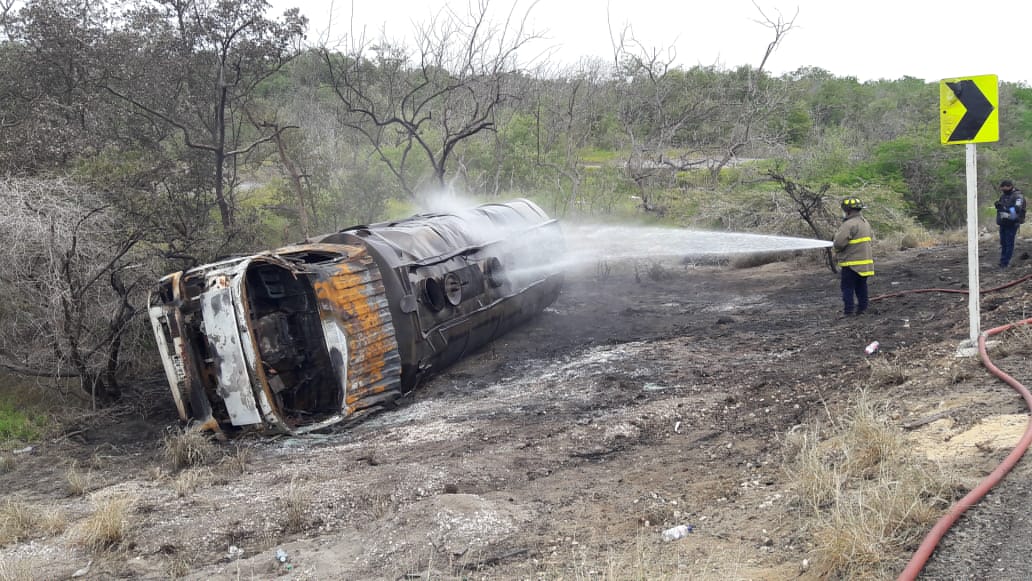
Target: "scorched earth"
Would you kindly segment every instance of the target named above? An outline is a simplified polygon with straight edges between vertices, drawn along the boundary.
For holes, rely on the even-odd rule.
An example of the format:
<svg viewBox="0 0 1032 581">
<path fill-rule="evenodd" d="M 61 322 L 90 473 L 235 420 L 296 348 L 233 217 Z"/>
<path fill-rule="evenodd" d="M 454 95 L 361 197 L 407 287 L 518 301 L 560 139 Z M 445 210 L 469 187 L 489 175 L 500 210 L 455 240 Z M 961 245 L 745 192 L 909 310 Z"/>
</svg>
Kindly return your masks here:
<svg viewBox="0 0 1032 581">
<path fill-rule="evenodd" d="M 217 445 L 216 452 L 179 466 L 171 463 L 166 442 L 180 427 L 162 378 L 139 384 L 139 396 L 115 414 L 87 415 L 63 435 L 14 454 L 0 480 L 6 500 L 52 516 L 63 525 L 37 530 L 0 548 L 0 578 L 177 579 L 808 579 L 818 572 L 813 537 L 784 464 L 786 436 L 815 422 L 835 422 L 863 392 L 921 453 L 947 466 L 970 489 L 1002 459 L 1020 436 L 1027 410 L 1013 391 L 987 374 L 976 357 L 955 356 L 969 332 L 965 246 L 953 245 L 878 254 L 871 314 L 840 321 L 837 277 L 824 264 L 819 250 L 805 251 L 786 261 L 745 268 L 730 264 L 637 260 L 587 265 L 568 276 L 560 298 L 545 312 L 403 398 L 398 407 L 322 434 L 274 438 L 246 437 Z M 1000 488 L 962 519 L 922 574 L 922 579 L 1026 579 L 1029 550 L 1011 546 L 1014 531 L 1030 532 L 1024 514 L 1029 469 L 1020 464 Z M 1026 287 L 1018 283 L 982 296 L 985 328 L 1025 318 L 1029 307 Z M 91 549 L 81 541 L 90 516 L 116 500 L 124 503 L 124 536 L 110 547 Z M 983 289 L 1002 285 L 1032 272 L 1019 240 L 1017 267 L 1008 271 L 991 270 L 994 240 L 983 240 Z M 995 361 L 1020 380 L 1027 379 L 1027 359 L 1018 352 Z M 690 525 L 691 534 L 665 543 L 660 534 L 675 525 Z M 898 368 L 897 381 L 881 381 L 877 366 Z M 881 348 L 869 357 L 863 348 L 877 339 Z M 82 479 L 73 495 L 68 479 Z"/>
</svg>

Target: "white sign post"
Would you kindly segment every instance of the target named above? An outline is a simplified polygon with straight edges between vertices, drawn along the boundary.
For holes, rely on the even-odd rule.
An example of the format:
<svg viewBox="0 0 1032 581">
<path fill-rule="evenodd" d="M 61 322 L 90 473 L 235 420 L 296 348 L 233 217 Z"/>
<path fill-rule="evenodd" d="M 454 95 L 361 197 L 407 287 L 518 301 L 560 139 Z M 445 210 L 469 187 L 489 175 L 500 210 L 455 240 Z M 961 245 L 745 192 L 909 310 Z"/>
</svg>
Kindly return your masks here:
<svg viewBox="0 0 1032 581">
<path fill-rule="evenodd" d="M 969 297 L 969 337 L 973 347 L 977 347 L 980 330 L 980 292 L 979 269 L 978 226 L 977 160 L 977 145 L 969 142 L 966 146 L 967 216 L 968 245 Z"/>
</svg>

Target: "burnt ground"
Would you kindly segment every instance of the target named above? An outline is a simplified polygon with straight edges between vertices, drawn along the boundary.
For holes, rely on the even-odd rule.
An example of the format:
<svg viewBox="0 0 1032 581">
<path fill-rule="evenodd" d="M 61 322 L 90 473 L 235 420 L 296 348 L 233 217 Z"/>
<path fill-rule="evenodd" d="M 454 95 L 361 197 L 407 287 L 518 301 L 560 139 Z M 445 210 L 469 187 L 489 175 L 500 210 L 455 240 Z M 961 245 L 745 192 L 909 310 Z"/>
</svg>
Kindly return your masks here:
<svg viewBox="0 0 1032 581">
<path fill-rule="evenodd" d="M 862 388 L 900 428 L 939 413 L 943 418 L 905 432 L 916 440 L 959 443 L 972 428 L 1027 413 L 1020 398 L 986 372 L 975 358 L 954 356 L 968 333 L 967 295 L 947 292 L 908 293 L 916 289 L 964 290 L 968 281 L 965 244 L 876 254 L 878 273 L 871 285 L 874 313 L 840 321 L 837 279 L 814 254 L 752 268 L 676 263 L 595 265 L 569 275 L 561 298 L 539 317 L 464 360 L 404 399 L 399 407 L 345 428 L 301 438 L 245 438 L 222 446 L 225 459 L 176 471 L 163 456 L 162 432 L 177 425 L 168 393 L 158 385 L 132 409 L 103 422 L 71 427 L 65 435 L 15 455 L 0 483 L 6 498 L 61 514 L 67 525 L 0 548 L 0 572 L 9 578 L 62 579 L 88 567 L 79 578 L 298 579 L 814 579 L 812 543 L 783 463 L 785 434 L 811 421 L 839 417 Z M 1024 460 L 993 493 L 960 520 L 920 579 L 1028 579 L 1032 524 L 1025 510 L 1032 472 Z M 77 545 L 84 517 L 109 498 L 133 499 L 125 538 L 116 546 L 96 554 Z M 1024 428 L 1014 435 L 951 448 L 940 460 L 970 488 L 1006 456 Z M 985 294 L 982 304 L 985 329 L 1029 317 L 1028 283 Z M 991 288 L 1032 273 L 1028 240 L 1019 240 L 1017 266 L 1005 272 L 992 269 L 996 241 L 983 241 L 982 287 Z M 1021 381 L 1028 380 L 1027 358 L 1018 352 L 995 361 Z M 88 478 L 88 492 L 69 496 L 68 474 L 76 469 Z M 661 531 L 683 523 L 694 528 L 685 539 L 663 543 Z M 903 381 L 877 381 L 876 364 L 903 369 Z M 863 347 L 876 339 L 882 348 L 869 358 Z M 289 560 L 276 562 L 280 548 Z"/>
</svg>

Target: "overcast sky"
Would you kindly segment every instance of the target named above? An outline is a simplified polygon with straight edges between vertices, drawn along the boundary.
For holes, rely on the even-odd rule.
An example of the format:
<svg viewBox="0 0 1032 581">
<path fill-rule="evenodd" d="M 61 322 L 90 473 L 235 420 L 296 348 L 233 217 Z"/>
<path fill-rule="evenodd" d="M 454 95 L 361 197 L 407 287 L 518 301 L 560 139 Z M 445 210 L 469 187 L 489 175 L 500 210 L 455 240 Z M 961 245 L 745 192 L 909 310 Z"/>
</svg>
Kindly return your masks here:
<svg viewBox="0 0 1032 581">
<path fill-rule="evenodd" d="M 963 2 L 956 0 L 870 0 L 860 1 L 812 0 L 646 0 L 540 0 L 534 5 L 527 0 L 515 0 L 519 15 L 529 11 L 532 28 L 550 39 L 534 48 L 534 54 L 551 49 L 549 60 L 552 64 L 571 63 L 583 55 L 611 59 L 610 22 L 616 30 L 629 26 L 646 47 L 674 47 L 681 66 L 717 64 L 728 68 L 743 64 L 758 65 L 773 34 L 760 23 L 760 8 L 770 19 L 796 20 L 794 26 L 768 63 L 768 70 L 776 75 L 807 66 L 820 67 L 839 77 L 854 76 L 862 81 L 910 76 L 931 82 L 949 78 L 996 74 L 1002 81 L 1027 83 L 1032 76 L 1028 34 L 1032 31 L 1032 5 L 1016 0 L 986 0 Z M 288 7 L 298 7 L 310 20 L 309 41 L 338 40 L 354 30 L 375 38 L 385 28 L 391 38 L 400 38 L 448 4 L 460 11 L 466 11 L 466 0 L 271 0 L 276 16 Z M 513 6 L 514 0 L 491 0 L 492 9 L 503 13 Z"/>
</svg>

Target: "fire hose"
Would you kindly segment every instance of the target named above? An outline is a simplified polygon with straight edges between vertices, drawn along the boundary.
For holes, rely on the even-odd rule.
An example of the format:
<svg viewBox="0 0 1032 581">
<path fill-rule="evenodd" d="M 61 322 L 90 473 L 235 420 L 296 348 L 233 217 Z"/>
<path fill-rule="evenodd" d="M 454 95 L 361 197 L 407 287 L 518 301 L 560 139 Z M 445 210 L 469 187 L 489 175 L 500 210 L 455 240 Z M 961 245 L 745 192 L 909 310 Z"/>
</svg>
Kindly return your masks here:
<svg viewBox="0 0 1032 581">
<path fill-rule="evenodd" d="M 1032 442 L 1032 415 L 1030 415 L 1029 422 L 1022 437 L 1016 446 L 994 470 L 967 494 L 953 505 L 936 523 L 927 534 L 907 565 L 898 577 L 896 581 L 913 581 L 921 571 L 945 534 L 967 509 L 975 505 L 1016 465 Z M 999 326 L 983 332 L 978 336 L 978 350 L 981 361 L 988 371 L 1009 385 L 1021 395 L 1032 414 L 1032 394 L 1025 386 L 993 364 L 988 355 L 986 344 L 987 337 L 992 336 L 1022 325 L 1032 324 L 1032 318 Z M 969 294 L 969 290 L 949 289 L 918 289 L 897 292 L 872 298 L 872 301 L 905 294 L 929 292 L 939 292 Z M 980 295 L 1014 286 L 1032 278 L 1031 274 L 1002 285 L 980 291 Z"/>
</svg>

